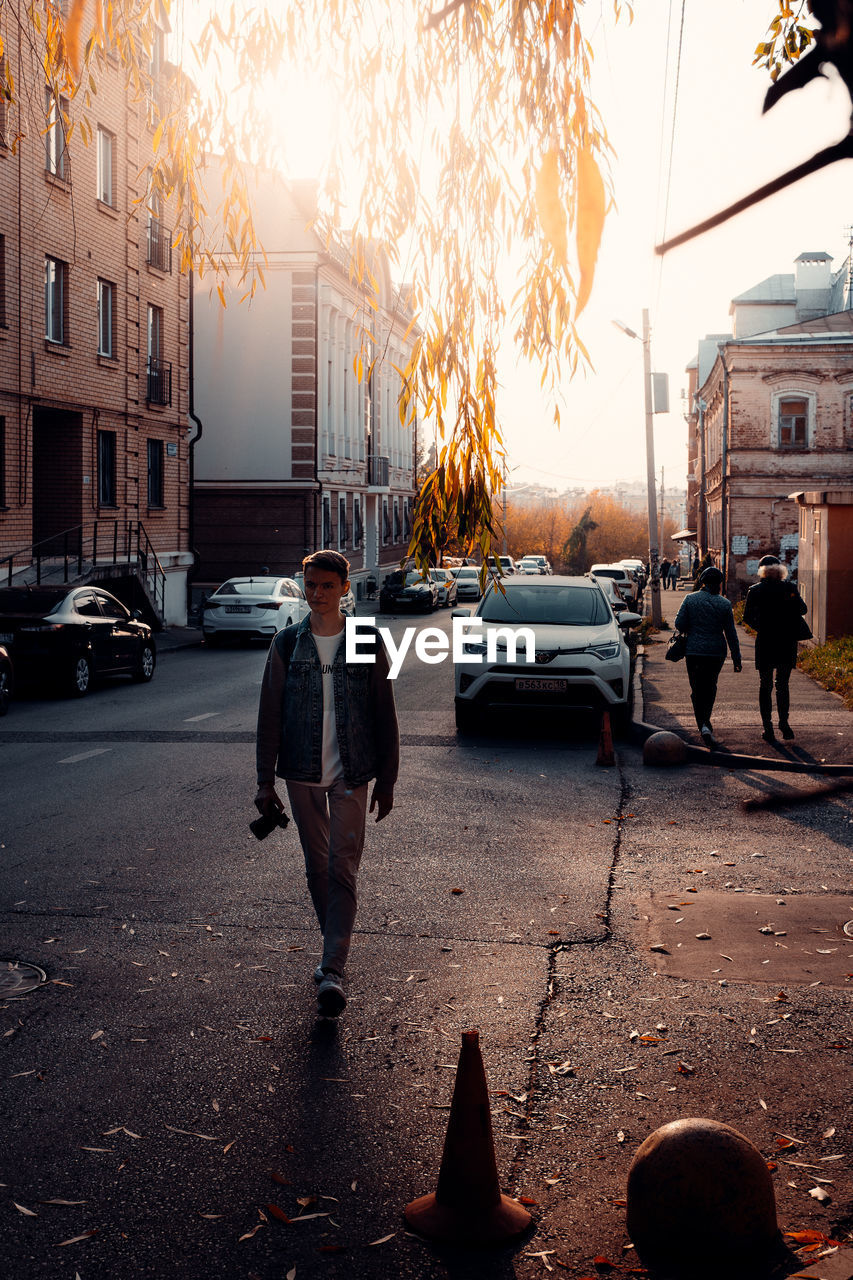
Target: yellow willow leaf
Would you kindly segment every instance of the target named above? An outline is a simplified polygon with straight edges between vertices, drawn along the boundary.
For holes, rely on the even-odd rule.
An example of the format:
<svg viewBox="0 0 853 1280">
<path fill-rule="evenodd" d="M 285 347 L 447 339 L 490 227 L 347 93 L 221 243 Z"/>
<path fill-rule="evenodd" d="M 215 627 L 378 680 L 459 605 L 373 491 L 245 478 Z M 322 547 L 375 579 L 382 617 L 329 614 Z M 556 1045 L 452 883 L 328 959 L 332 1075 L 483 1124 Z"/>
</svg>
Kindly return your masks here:
<svg viewBox="0 0 853 1280">
<path fill-rule="evenodd" d="M 561 200 L 560 191 L 559 152 L 555 147 L 548 151 L 536 176 L 535 193 L 537 211 L 543 232 L 561 265 L 565 263 L 567 255 L 566 213 Z"/>
<path fill-rule="evenodd" d="M 579 315 L 584 308 L 590 296 L 605 217 L 606 201 L 604 183 L 598 166 L 590 149 L 585 147 L 577 150 L 577 209 L 576 238 L 580 275 L 575 316 Z"/>
<path fill-rule="evenodd" d="M 80 37 L 82 21 L 85 5 L 85 0 L 72 0 L 70 11 L 66 24 L 65 35 L 69 62 L 76 77 L 80 72 Z"/>
</svg>

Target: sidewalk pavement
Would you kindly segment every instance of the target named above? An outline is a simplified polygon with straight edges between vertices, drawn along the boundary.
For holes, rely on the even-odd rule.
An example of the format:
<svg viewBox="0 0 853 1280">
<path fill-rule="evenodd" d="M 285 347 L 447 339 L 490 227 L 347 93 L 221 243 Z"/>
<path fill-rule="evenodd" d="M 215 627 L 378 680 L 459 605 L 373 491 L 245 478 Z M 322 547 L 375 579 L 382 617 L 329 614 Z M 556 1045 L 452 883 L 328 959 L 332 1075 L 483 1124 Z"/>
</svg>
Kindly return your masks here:
<svg viewBox="0 0 853 1280">
<path fill-rule="evenodd" d="M 776 760 L 800 761 L 805 765 L 840 765 L 853 762 L 853 715 L 838 695 L 828 691 L 801 671 L 793 670 L 790 683 L 791 700 L 790 723 L 796 735 L 795 741 L 766 744 L 761 737 L 762 727 L 758 707 L 758 676 L 754 660 L 754 638 L 742 627 L 737 627 L 744 671 L 735 675 L 729 656 L 722 669 L 712 723 L 716 739 L 730 752 Z M 667 662 L 664 657 L 671 630 L 651 636 L 642 649 L 642 706 L 635 707 L 635 718 L 679 734 L 692 745 L 702 746 L 695 722 L 685 662 Z M 662 617 L 672 626 L 686 592 L 661 591 Z M 777 722 L 774 692 L 774 727 Z"/>
</svg>

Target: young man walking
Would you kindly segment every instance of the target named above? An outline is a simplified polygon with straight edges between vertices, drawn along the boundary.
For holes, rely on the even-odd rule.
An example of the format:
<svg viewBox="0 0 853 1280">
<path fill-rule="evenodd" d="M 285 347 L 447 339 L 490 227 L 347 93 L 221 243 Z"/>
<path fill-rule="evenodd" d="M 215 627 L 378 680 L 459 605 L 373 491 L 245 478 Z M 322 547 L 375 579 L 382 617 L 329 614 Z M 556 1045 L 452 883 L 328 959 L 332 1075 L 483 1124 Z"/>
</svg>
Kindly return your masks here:
<svg viewBox="0 0 853 1280">
<path fill-rule="evenodd" d="M 755 662 L 759 675 L 759 708 L 763 728 L 762 739 L 770 744 L 776 741 L 772 717 L 772 696 L 774 684 L 774 673 L 779 728 L 783 738 L 790 741 L 795 735 L 789 723 L 790 698 L 789 687 L 790 674 L 796 665 L 798 640 L 802 637 L 803 616 L 808 610 L 796 587 L 786 581 L 788 570 L 775 555 L 768 555 L 759 560 L 758 573 L 759 582 L 751 586 L 747 594 L 743 617 L 744 622 L 756 631 Z"/>
<path fill-rule="evenodd" d="M 370 656 L 369 662 L 347 663 L 345 653 L 345 622 L 339 603 L 349 587 L 349 563 L 339 552 L 323 550 L 304 559 L 304 590 L 311 613 L 301 622 L 279 632 L 270 649 L 262 682 L 257 731 L 257 809 L 267 817 L 283 812 L 283 805 L 275 790 L 275 777 L 284 778 L 304 855 L 308 887 L 323 936 L 323 956 L 314 973 L 320 1014 L 337 1018 L 346 1006 L 343 978 L 357 907 L 357 877 L 365 836 L 368 783 L 375 778 L 369 806 L 379 822 L 391 811 L 399 757 L 399 734 L 388 657 L 378 633 L 374 634 L 372 655 L 359 636 L 359 652 Z"/>
</svg>

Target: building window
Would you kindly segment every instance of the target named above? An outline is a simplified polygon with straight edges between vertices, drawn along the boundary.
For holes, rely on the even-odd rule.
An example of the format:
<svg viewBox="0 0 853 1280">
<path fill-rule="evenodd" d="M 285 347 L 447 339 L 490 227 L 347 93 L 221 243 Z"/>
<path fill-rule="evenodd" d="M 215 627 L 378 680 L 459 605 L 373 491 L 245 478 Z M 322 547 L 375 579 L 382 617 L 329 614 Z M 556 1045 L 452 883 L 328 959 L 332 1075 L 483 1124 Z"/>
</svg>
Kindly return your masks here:
<svg viewBox="0 0 853 1280">
<path fill-rule="evenodd" d="M 149 439 L 147 443 L 147 463 L 148 467 L 147 476 L 148 507 L 160 508 L 164 507 L 163 441 Z"/>
<path fill-rule="evenodd" d="M 785 449 L 806 449 L 808 442 L 808 403 L 807 399 L 790 397 L 779 400 L 778 419 L 778 447 Z"/>
<path fill-rule="evenodd" d="M 330 495 L 323 495 L 322 520 L 322 548 L 327 549 L 331 547 L 332 534 L 331 525 L 331 500 Z"/>
<path fill-rule="evenodd" d="M 110 206 L 114 205 L 113 184 L 113 166 L 115 138 L 111 133 L 99 128 L 97 132 L 97 199 Z"/>
<path fill-rule="evenodd" d="M 393 502 L 393 531 L 394 541 L 399 541 L 401 533 L 400 511 L 399 510 L 398 499 L 395 498 Z"/>
<path fill-rule="evenodd" d="M 7 102 L 6 93 L 9 89 L 7 71 L 7 65 L 5 55 L 0 54 L 0 147 L 7 146 L 6 134 L 7 128 Z"/>
<path fill-rule="evenodd" d="M 64 181 L 67 175 L 66 121 L 68 117 L 69 105 L 68 99 L 64 97 L 57 97 L 48 86 L 45 93 L 47 128 L 45 134 L 46 162 L 46 172 Z"/>
<path fill-rule="evenodd" d="M 388 502 L 387 498 L 383 498 L 382 509 L 382 544 L 385 545 L 390 541 L 391 535 L 391 526 L 389 516 Z"/>
<path fill-rule="evenodd" d="M 164 272 L 171 273 L 172 267 L 171 230 L 164 225 L 162 217 L 162 203 L 160 195 L 156 189 L 152 189 L 148 200 L 147 255 L 148 264 Z"/>
<path fill-rule="evenodd" d="M 114 356 L 114 317 L 115 313 L 114 302 L 115 288 L 113 284 L 99 279 L 97 283 L 98 348 L 98 354 L 110 358 Z"/>
<path fill-rule="evenodd" d="M 347 501 L 345 495 L 339 495 L 338 508 L 338 549 L 343 552 L 346 548 L 349 532 L 347 525 Z"/>
<path fill-rule="evenodd" d="M 116 432 L 98 430 L 98 499 L 100 507 L 116 507 Z"/>
<path fill-rule="evenodd" d="M 6 245 L 5 236 L 0 235 L 0 327 L 6 327 L 7 323 L 6 318 Z"/>
<path fill-rule="evenodd" d="M 0 509 L 4 509 L 7 505 L 6 494 L 6 441 L 5 420 L 5 416 L 0 416 Z"/>
<path fill-rule="evenodd" d="M 65 326 L 66 289 L 67 264 L 50 256 L 45 257 L 45 336 L 48 341 L 63 345 L 66 339 Z"/>
<path fill-rule="evenodd" d="M 162 360 L 163 332 L 163 312 L 161 308 L 149 304 L 147 311 L 147 396 L 149 403 L 164 406 L 171 405 L 171 364 Z"/>
<path fill-rule="evenodd" d="M 359 496 L 355 496 L 353 500 L 353 532 L 352 543 L 353 549 L 357 549 L 361 547 L 363 532 L 361 509 L 361 500 Z"/>
<path fill-rule="evenodd" d="M 403 512 L 403 533 L 406 540 L 411 538 L 412 529 L 411 508 L 411 499 L 406 498 L 404 503 Z"/>
</svg>

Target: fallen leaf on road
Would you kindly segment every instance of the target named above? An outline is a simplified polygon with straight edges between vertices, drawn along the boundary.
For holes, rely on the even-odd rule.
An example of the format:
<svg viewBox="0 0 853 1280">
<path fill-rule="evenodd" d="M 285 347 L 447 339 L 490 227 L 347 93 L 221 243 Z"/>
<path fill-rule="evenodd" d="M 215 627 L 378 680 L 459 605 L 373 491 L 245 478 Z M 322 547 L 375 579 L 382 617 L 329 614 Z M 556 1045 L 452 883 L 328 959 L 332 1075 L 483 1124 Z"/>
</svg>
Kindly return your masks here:
<svg viewBox="0 0 853 1280">
<path fill-rule="evenodd" d="M 279 1206 L 273 1203 L 267 1203 L 266 1207 L 272 1217 L 281 1222 L 289 1224 L 293 1221 Z"/>
<path fill-rule="evenodd" d="M 368 1247 L 384 1244 L 393 1238 L 397 1233 L 396 1231 L 369 1243 Z"/>
<path fill-rule="evenodd" d="M 13 1201 L 14 1206 L 22 1215 L 37 1217 L 37 1213 Z"/>
<path fill-rule="evenodd" d="M 695 1069 L 689 1065 L 683 1062 L 679 1062 L 676 1070 L 680 1073 L 690 1076 L 695 1073 Z"/>
<path fill-rule="evenodd" d="M 241 1236 L 238 1241 L 239 1242 L 253 1238 L 257 1231 L 266 1225 L 264 1222 L 260 1221 L 248 1232 Z"/>
<path fill-rule="evenodd" d="M 836 1130 L 835 1127 L 830 1127 L 822 1134 L 822 1138 L 826 1139 L 830 1138 L 835 1135 Z"/>
<path fill-rule="evenodd" d="M 77 1243 L 85 1240 L 97 1234 L 98 1229 L 92 1229 L 77 1236 L 58 1243 L 56 1247 L 61 1247 Z"/>
<path fill-rule="evenodd" d="M 78 1200 L 74 1201 L 56 1198 L 54 1199 L 43 1200 L 38 1203 L 47 1204 L 47 1205 L 52 1204 L 64 1206 L 79 1206 L 88 1202 L 84 1200 Z"/>
<path fill-rule="evenodd" d="M 171 1131 L 186 1136 L 194 1136 L 208 1141 L 212 1141 L 216 1140 L 212 1135 L 206 1135 L 193 1131 L 188 1131 L 166 1124 L 165 1125 L 166 1128 Z"/>
<path fill-rule="evenodd" d="M 464 893 L 463 888 L 455 887 L 450 890 L 451 894 L 460 895 Z"/>
<path fill-rule="evenodd" d="M 809 1191 L 808 1195 L 823 1204 L 831 1202 L 831 1197 L 822 1187 L 816 1186 Z"/>
</svg>

